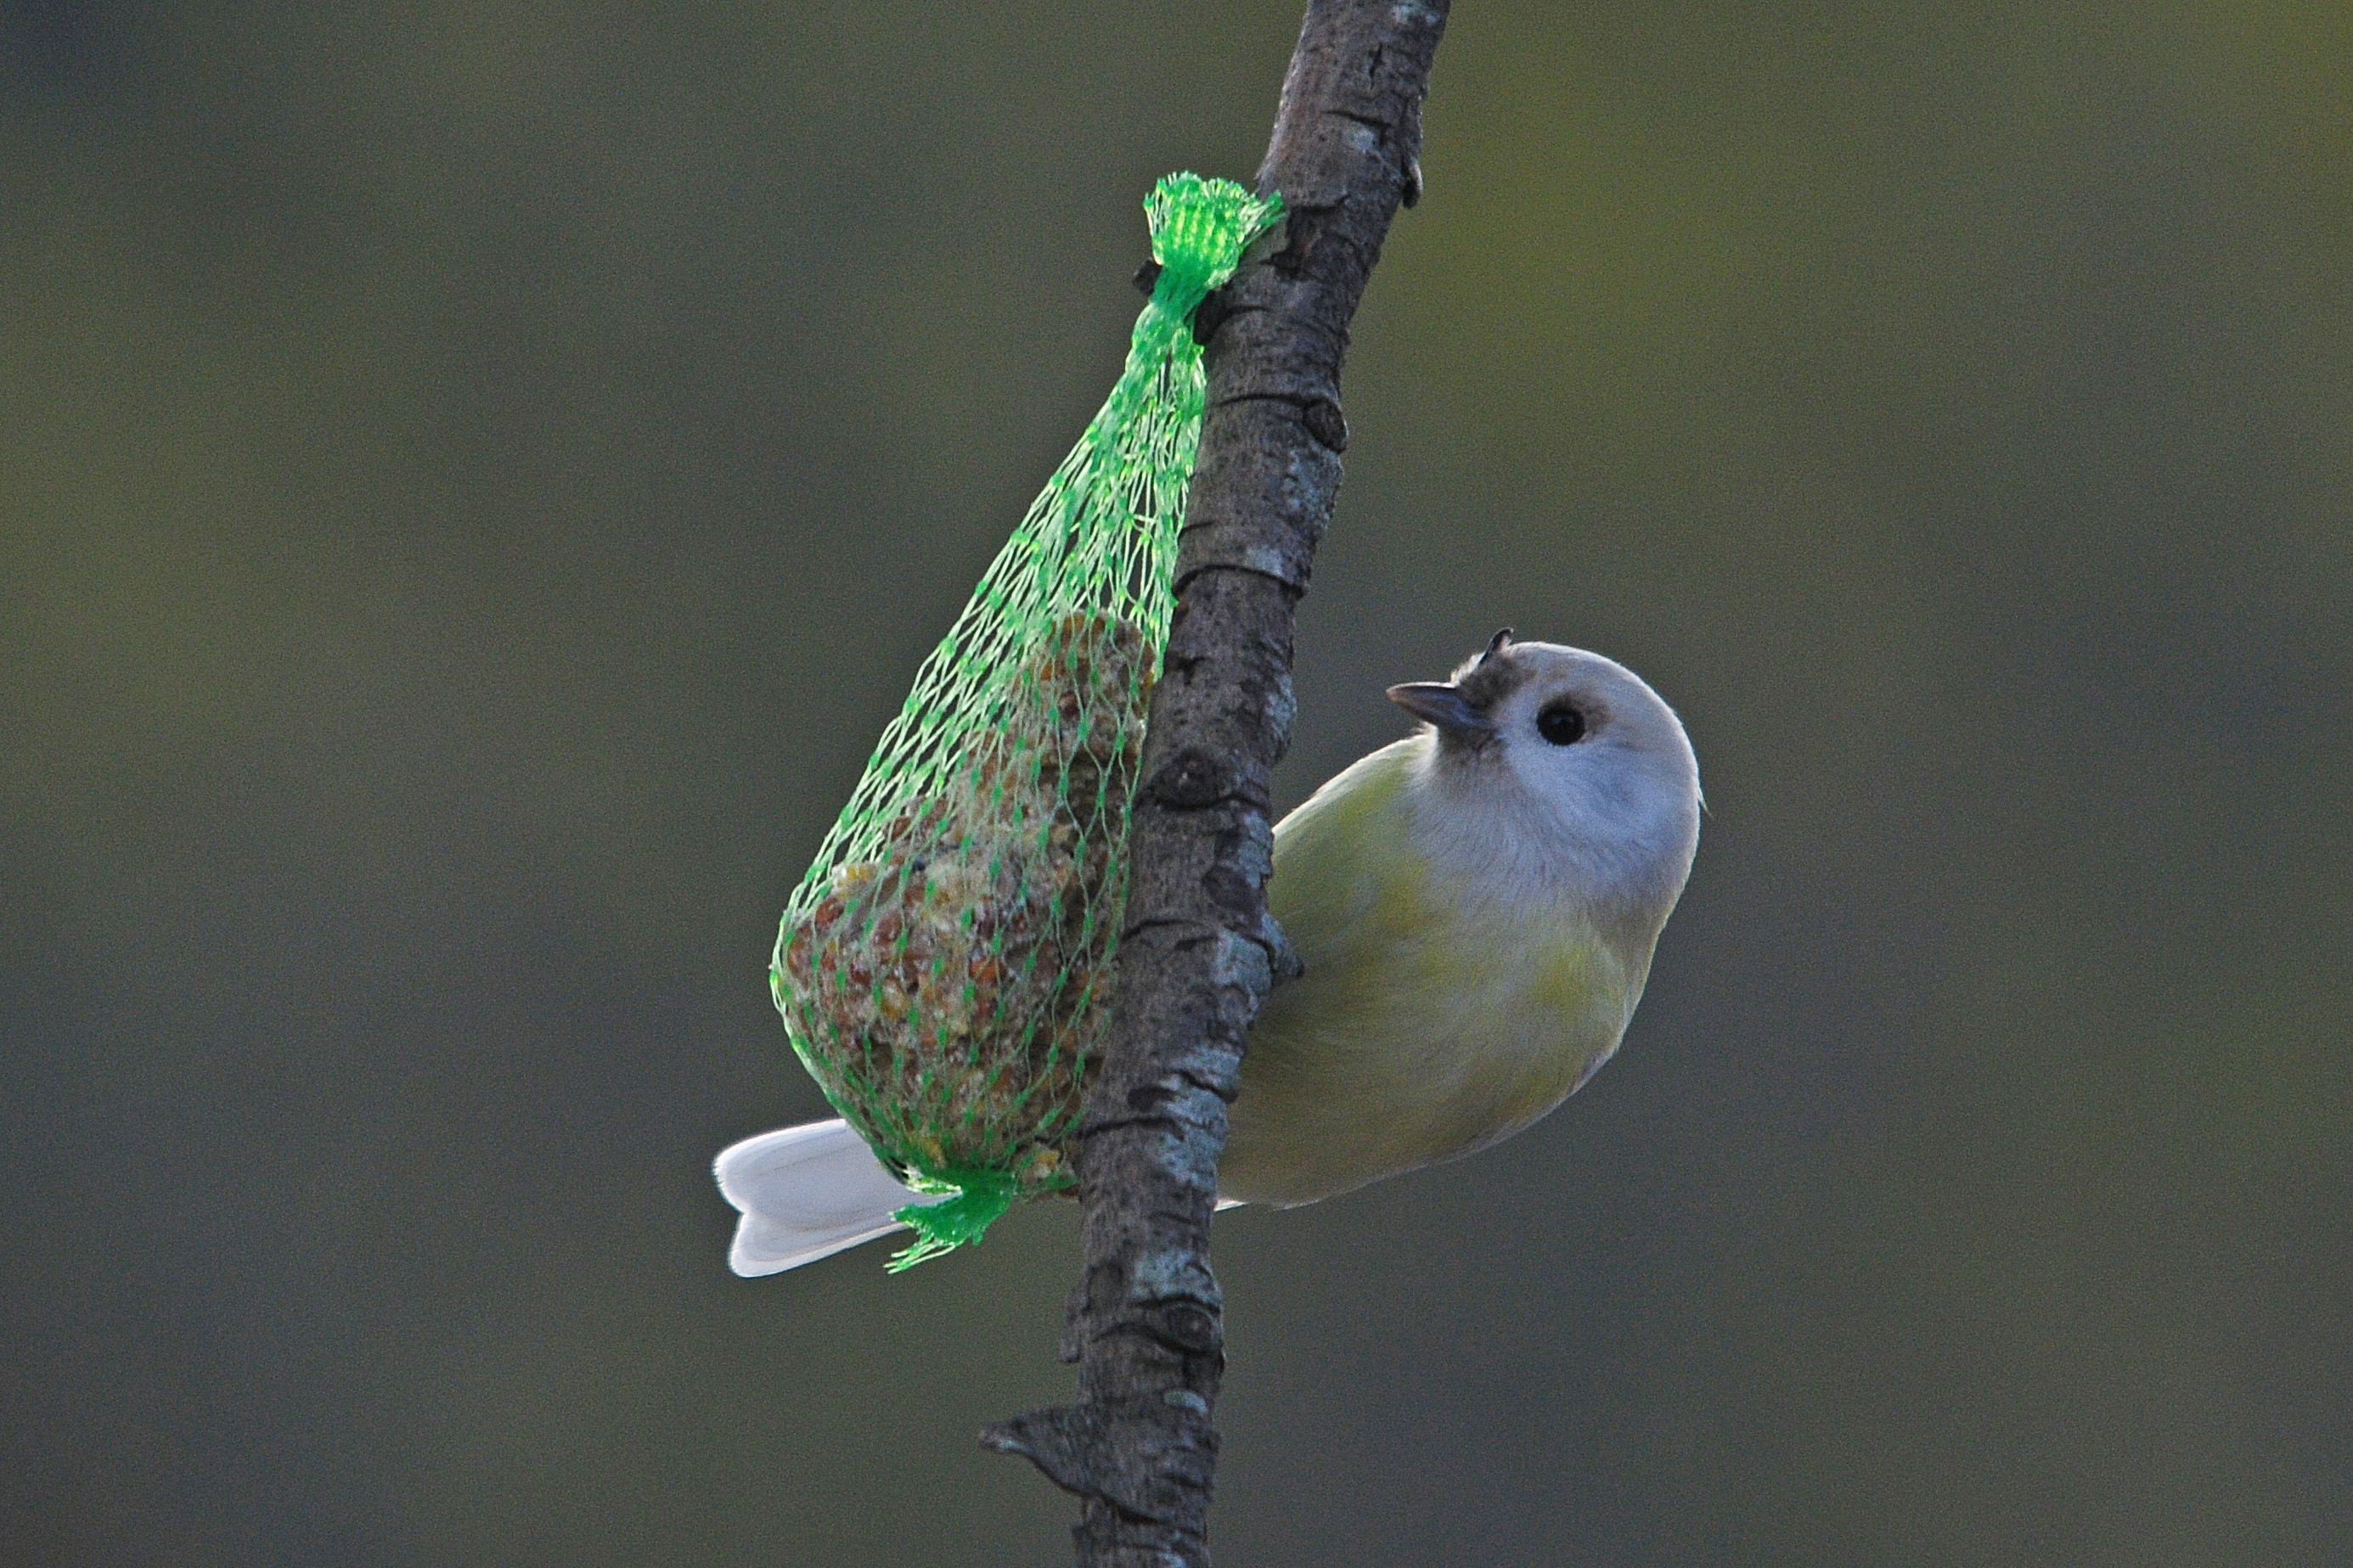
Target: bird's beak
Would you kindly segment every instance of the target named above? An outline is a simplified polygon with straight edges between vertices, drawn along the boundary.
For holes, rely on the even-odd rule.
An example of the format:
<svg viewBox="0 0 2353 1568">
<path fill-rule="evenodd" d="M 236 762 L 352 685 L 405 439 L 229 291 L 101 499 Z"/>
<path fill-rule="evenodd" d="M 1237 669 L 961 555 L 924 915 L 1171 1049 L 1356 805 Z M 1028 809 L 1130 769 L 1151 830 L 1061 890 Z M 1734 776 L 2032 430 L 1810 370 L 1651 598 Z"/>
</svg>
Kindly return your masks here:
<svg viewBox="0 0 2353 1568">
<path fill-rule="evenodd" d="M 1436 726 L 1442 734 L 1457 740 L 1482 741 L 1493 735 L 1494 728 L 1490 720 L 1469 702 L 1457 686 L 1450 683 L 1406 683 L 1388 688 L 1388 698 L 1410 713 Z"/>
</svg>

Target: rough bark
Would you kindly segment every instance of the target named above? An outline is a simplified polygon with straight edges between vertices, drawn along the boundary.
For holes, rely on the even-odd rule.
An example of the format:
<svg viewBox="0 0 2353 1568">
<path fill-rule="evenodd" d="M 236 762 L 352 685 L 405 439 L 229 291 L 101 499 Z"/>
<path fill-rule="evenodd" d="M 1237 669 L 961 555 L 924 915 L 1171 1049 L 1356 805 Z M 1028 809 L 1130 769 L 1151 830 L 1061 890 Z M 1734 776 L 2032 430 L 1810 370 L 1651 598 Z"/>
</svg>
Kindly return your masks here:
<svg viewBox="0 0 2353 1568">
<path fill-rule="evenodd" d="M 1134 861 L 1111 1046 L 1077 1142 L 1085 1264 L 1067 1311 L 1061 1354 L 1081 1363 L 1078 1405 L 1026 1413 L 983 1433 L 989 1447 L 1023 1455 L 1084 1502 L 1075 1537 L 1080 1568 L 1203 1568 L 1218 1438 L 1210 1419 L 1224 1365 L 1220 1293 L 1208 1259 L 1216 1179 L 1247 1030 L 1288 952 L 1266 912 L 1271 770 L 1289 740 L 1293 612 L 1337 496 L 1347 435 L 1338 389 L 1349 324 L 1397 207 L 1419 198 L 1421 103 L 1448 11 L 1447 0 L 1311 0 L 1257 187 L 1282 193 L 1287 216 L 1196 319 L 1207 353 L 1208 404 L 1176 564 L 1177 601 L 1163 678 L 1155 690 L 1130 845 Z"/>
</svg>

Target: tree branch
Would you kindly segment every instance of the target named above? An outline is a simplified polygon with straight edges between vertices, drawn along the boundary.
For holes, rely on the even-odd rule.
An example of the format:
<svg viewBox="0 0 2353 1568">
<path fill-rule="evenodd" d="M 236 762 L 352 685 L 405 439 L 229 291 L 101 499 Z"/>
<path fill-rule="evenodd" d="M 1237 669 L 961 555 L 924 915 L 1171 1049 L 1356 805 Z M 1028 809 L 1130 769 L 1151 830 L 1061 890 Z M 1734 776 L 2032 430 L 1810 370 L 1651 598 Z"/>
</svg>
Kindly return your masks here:
<svg viewBox="0 0 2353 1568">
<path fill-rule="evenodd" d="M 1208 402 L 1176 567 L 1177 601 L 1162 679 L 1155 692 L 1130 841 L 1132 868 L 1111 1045 L 1077 1141 L 1086 1264 L 1067 1311 L 1062 1355 L 1081 1363 L 1079 1405 L 1028 1413 L 987 1429 L 985 1444 L 1025 1456 L 1085 1503 L 1075 1535 L 1080 1568 L 1207 1568 L 1206 1524 L 1219 1440 L 1209 1417 L 1223 1370 L 1221 1296 L 1208 1262 L 1209 1220 L 1246 1032 L 1289 950 L 1267 915 L 1264 885 L 1271 867 L 1271 772 L 1289 741 L 1294 609 L 1335 501 L 1347 436 L 1338 389 L 1349 324 L 1397 207 L 1419 195 L 1420 109 L 1448 0 L 1311 0 L 1257 187 L 1282 193 L 1286 217 L 1195 320 L 1206 350 Z"/>
</svg>

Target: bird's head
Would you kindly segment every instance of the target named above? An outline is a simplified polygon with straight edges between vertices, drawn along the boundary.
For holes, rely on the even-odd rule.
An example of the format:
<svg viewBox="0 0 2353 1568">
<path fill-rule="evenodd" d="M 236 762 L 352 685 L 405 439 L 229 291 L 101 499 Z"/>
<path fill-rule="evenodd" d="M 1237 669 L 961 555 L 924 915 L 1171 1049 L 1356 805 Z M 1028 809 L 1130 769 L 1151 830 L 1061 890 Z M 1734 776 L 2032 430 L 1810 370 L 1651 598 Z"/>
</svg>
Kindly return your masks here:
<svg viewBox="0 0 2353 1568">
<path fill-rule="evenodd" d="M 1700 795 L 1696 760 L 1682 724 L 1671 708 L 1633 672 L 1600 655 L 1556 644 L 1513 641 L 1507 627 L 1444 681 L 1393 686 L 1388 696 L 1434 730 L 1430 781 L 1448 804 L 1448 833 L 1467 853 L 1497 852 L 1573 879 L 1588 897 L 1664 914 L 1681 890 L 1697 840 Z"/>
</svg>

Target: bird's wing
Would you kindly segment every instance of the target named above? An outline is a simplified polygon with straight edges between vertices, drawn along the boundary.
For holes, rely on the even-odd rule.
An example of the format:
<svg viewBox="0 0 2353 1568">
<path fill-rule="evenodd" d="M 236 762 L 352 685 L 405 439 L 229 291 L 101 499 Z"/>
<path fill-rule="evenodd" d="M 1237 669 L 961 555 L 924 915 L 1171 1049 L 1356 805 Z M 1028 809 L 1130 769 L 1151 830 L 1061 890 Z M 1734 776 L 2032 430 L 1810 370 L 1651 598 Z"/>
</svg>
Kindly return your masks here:
<svg viewBox="0 0 2353 1568">
<path fill-rule="evenodd" d="M 1293 942 L 1311 978 L 1319 968 L 1339 968 L 1387 957 L 1402 934 L 1428 922 L 1421 898 L 1427 872 L 1409 846 L 1403 795 L 1416 743 L 1411 738 L 1369 754 L 1331 780 L 1274 828 L 1274 873 L 1269 883 L 1269 906 Z"/>
</svg>

